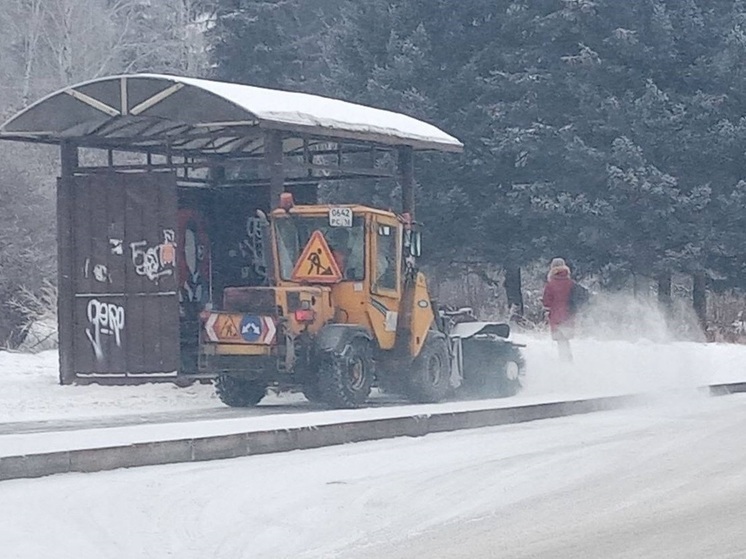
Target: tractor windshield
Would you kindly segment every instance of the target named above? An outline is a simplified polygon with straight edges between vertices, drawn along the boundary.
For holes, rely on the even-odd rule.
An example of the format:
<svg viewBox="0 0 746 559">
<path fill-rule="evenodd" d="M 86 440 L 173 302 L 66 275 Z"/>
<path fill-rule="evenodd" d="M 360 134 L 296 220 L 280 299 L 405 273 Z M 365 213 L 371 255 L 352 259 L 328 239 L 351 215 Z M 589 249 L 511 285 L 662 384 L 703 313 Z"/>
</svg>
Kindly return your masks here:
<svg viewBox="0 0 746 559">
<path fill-rule="evenodd" d="M 364 260 L 364 219 L 359 216 L 354 216 L 351 227 L 331 227 L 327 216 L 315 216 L 311 217 L 297 216 L 292 216 L 284 218 L 275 219 L 280 270 L 281 279 L 290 280 L 296 263 L 314 231 L 321 231 L 343 275 L 343 280 L 361 281 L 365 278 Z"/>
</svg>

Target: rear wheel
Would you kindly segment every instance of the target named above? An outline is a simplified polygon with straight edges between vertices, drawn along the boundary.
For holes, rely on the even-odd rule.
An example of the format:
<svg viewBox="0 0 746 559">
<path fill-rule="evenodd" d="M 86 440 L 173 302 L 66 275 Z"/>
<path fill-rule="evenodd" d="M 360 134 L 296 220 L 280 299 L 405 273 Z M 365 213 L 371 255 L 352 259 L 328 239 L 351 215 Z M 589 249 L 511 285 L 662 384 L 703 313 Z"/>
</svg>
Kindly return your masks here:
<svg viewBox="0 0 746 559">
<path fill-rule="evenodd" d="M 235 375 L 222 374 L 217 377 L 215 383 L 216 393 L 222 402 L 227 405 L 233 407 L 250 407 L 259 403 L 266 393 L 266 386 L 262 383 Z"/>
<path fill-rule="evenodd" d="M 450 367 L 450 360 L 447 342 L 445 338 L 429 335 L 426 340 L 418 357 L 414 359 L 407 387 L 407 395 L 410 400 L 422 403 L 431 403 L 438 402 L 446 398 L 450 392 L 451 388 L 450 378 L 451 374 Z"/>
<path fill-rule="evenodd" d="M 374 376 L 373 363 L 369 341 L 362 338 L 356 338 L 347 343 L 341 352 L 329 352 L 323 355 L 319 368 L 319 383 L 320 395 L 329 406 L 337 408 L 356 408 L 362 406 L 369 397 Z"/>
</svg>

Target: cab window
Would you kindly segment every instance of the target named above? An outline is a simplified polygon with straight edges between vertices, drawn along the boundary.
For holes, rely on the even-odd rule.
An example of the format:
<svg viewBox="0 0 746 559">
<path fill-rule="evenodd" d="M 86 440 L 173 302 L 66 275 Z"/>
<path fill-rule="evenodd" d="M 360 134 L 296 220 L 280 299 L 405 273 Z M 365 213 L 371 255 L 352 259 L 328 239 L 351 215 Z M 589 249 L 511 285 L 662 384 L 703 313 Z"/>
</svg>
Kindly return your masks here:
<svg viewBox="0 0 746 559">
<path fill-rule="evenodd" d="M 376 226 L 376 247 L 374 263 L 375 271 L 373 286 L 374 290 L 397 290 L 397 284 L 398 227 L 379 223 Z"/>
<path fill-rule="evenodd" d="M 321 231 L 343 275 L 343 280 L 361 281 L 365 277 L 364 260 L 364 219 L 359 216 L 354 216 L 352 228 L 330 227 L 326 217 L 313 217 L 293 216 L 276 220 L 277 241 L 280 270 L 280 275 L 283 280 L 290 280 L 297 260 L 308 242 L 313 232 L 317 230 Z"/>
</svg>

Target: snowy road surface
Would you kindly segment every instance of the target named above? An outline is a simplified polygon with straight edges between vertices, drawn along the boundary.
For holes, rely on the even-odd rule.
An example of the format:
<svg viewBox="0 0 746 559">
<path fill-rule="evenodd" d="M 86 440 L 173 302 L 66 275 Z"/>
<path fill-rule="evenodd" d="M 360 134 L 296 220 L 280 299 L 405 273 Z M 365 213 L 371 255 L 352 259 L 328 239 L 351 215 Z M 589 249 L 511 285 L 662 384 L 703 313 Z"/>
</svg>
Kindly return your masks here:
<svg viewBox="0 0 746 559">
<path fill-rule="evenodd" d="M 182 559 L 291 558 L 419 558 L 568 557 L 660 557 L 693 558 L 746 557 L 746 532 L 743 528 L 743 512 L 746 508 L 746 395 L 712 398 L 694 396 L 665 399 L 646 407 L 509 426 L 441 434 L 415 439 L 398 439 L 206 463 L 142 468 L 93 474 L 72 474 L 0 483 L 0 539 L 3 558 L 119 559 L 178 557 Z"/>
</svg>

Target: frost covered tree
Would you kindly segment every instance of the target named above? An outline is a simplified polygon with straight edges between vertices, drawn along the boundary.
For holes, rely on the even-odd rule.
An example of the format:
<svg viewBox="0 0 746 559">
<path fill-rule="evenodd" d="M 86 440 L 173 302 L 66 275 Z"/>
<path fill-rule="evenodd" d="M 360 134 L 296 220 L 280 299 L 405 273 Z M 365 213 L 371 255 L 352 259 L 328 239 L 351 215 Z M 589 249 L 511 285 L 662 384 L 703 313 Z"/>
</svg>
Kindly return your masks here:
<svg viewBox="0 0 746 559">
<path fill-rule="evenodd" d="M 577 0 L 437 2 L 418 0 L 338 0 L 299 17 L 299 4 L 289 0 L 274 2 L 219 2 L 223 20 L 214 27 L 213 52 L 221 77 L 325 93 L 407 113 L 438 124 L 464 140 L 467 152 L 460 158 L 422 158 L 416 174 L 428 194 L 420 197 L 420 218 L 425 222 L 454 222 L 454 229 L 430 231 L 431 249 L 441 259 L 462 257 L 508 267 L 558 254 L 566 255 L 582 270 L 597 272 L 613 284 L 631 273 L 656 276 L 676 270 L 712 276 L 731 273 L 722 256 L 728 235 L 717 217 L 715 200 L 725 200 L 743 177 L 742 150 L 743 78 L 739 66 L 744 43 L 744 2 L 735 0 L 666 2 L 662 0 Z M 646 242 L 630 249 L 639 235 L 641 220 L 645 221 Z M 637 154 L 638 163 L 621 162 L 622 153 Z M 306 71 L 309 66 L 321 71 L 318 76 Z M 673 220 L 653 218 L 664 215 L 676 216 Z"/>
</svg>

